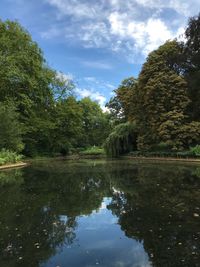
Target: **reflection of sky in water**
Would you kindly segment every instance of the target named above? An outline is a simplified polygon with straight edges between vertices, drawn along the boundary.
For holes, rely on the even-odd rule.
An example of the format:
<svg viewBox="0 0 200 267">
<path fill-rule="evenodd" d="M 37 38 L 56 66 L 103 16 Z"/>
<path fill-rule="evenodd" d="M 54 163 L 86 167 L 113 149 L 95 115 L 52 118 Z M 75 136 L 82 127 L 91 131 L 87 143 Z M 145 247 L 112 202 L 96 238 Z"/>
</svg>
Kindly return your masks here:
<svg viewBox="0 0 200 267">
<path fill-rule="evenodd" d="M 47 263 L 40 266 L 44 267 L 53 267 L 57 266 L 62 267 L 92 267 L 96 266 L 105 267 L 149 267 L 152 265 L 149 261 L 148 256 L 143 247 L 142 243 L 135 240 L 127 238 L 121 230 L 119 225 L 117 223 L 117 217 L 113 216 L 111 212 L 106 207 L 112 199 L 104 198 L 101 206 L 97 211 L 93 211 L 89 216 L 80 216 L 77 221 L 78 222 L 78 226 L 76 230 L 76 241 L 70 246 L 64 246 L 61 251 L 50 259 Z M 65 216 L 61 216 L 62 220 L 66 220 Z"/>
</svg>

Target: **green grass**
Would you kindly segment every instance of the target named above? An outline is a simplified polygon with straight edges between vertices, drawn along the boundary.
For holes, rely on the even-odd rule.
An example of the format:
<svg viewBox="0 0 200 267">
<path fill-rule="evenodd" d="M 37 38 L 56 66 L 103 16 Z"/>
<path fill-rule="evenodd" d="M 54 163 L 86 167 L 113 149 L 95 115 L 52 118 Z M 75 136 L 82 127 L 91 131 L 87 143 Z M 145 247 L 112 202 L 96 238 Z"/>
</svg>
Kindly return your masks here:
<svg viewBox="0 0 200 267">
<path fill-rule="evenodd" d="M 0 152 L 0 166 L 8 164 L 11 164 L 16 163 L 21 161 L 22 157 L 22 155 L 20 155 L 15 152 L 10 151 L 8 150 L 2 149 Z"/>
<path fill-rule="evenodd" d="M 80 155 L 105 155 L 105 153 L 104 149 L 99 147 L 93 146 L 94 147 L 90 147 L 85 150 L 79 152 Z"/>
</svg>

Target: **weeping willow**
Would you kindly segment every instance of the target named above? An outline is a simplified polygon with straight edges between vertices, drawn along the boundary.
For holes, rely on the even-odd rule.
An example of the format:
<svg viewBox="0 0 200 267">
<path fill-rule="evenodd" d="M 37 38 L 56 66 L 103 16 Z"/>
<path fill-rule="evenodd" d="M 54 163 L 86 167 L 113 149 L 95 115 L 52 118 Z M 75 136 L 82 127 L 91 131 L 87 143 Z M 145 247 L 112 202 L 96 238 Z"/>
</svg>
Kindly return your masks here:
<svg viewBox="0 0 200 267">
<path fill-rule="evenodd" d="M 105 142 L 104 147 L 107 155 L 113 157 L 117 157 L 121 155 L 129 152 L 133 150 L 136 150 L 136 144 L 137 134 L 136 125 L 134 122 L 130 123 L 131 122 L 128 122 L 117 125 L 108 137 Z"/>
</svg>

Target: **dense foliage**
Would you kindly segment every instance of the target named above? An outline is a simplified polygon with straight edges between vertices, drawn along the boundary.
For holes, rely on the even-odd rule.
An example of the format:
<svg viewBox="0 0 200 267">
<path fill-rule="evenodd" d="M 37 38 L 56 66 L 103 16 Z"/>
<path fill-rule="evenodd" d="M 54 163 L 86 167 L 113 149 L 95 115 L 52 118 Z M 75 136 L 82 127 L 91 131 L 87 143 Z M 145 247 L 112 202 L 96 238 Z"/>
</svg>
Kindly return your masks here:
<svg viewBox="0 0 200 267">
<path fill-rule="evenodd" d="M 119 87 L 115 92 L 116 94 L 107 105 L 110 109 L 113 117 L 123 120 L 123 122 L 130 121 L 135 121 L 138 129 L 137 142 L 137 151 L 156 151 L 155 148 L 159 149 L 161 143 L 166 151 L 176 152 L 185 150 L 189 151 L 190 147 L 195 147 L 200 141 L 200 80 L 200 52 L 199 48 L 200 32 L 200 15 L 190 19 L 185 34 L 186 42 L 184 43 L 174 40 L 168 41 L 157 49 L 149 54 L 144 64 L 137 80 L 132 77 L 123 81 Z M 107 147 L 113 144 L 112 138 L 115 134 L 115 129 L 107 140 Z"/>
<path fill-rule="evenodd" d="M 135 123 L 125 122 L 127 123 L 122 123 L 116 126 L 109 136 L 106 140 L 104 145 L 107 155 L 114 157 L 118 157 L 119 155 L 124 154 L 136 149 L 137 131 Z"/>
<path fill-rule="evenodd" d="M 108 155 L 118 156 L 132 150 L 143 152 L 151 151 L 156 152 L 161 146 L 165 148 L 164 151 L 171 152 L 189 151 L 191 147 L 198 147 L 200 140 L 200 52 L 199 46 L 200 34 L 200 15 L 190 19 L 185 32 L 185 42 L 174 40 L 168 41 L 157 49 L 149 54 L 137 79 L 131 77 L 124 80 L 115 91 L 115 95 L 107 105 L 111 113 L 104 113 L 98 104 L 89 98 L 77 99 L 74 94 L 74 83 L 70 80 L 66 81 L 62 73 L 52 70 L 47 64 L 40 48 L 32 39 L 29 33 L 17 22 L 5 21 L 0 21 L 0 117 L 1 121 L 0 136 L 0 149 L 9 149 L 30 156 L 61 153 L 65 155 L 70 152 L 95 146 L 104 146 Z"/>
<path fill-rule="evenodd" d="M 4 149 L 0 151 L 0 166 L 2 165 L 15 163 L 19 162 L 22 158 L 22 155 L 20 155 L 15 152 L 14 152 L 7 150 Z"/>
<path fill-rule="evenodd" d="M 14 103 L 5 102 L 0 104 L 0 120 L 1 124 L 0 129 L 0 150 L 3 149 L 9 149 L 18 152 L 22 150 L 23 148 L 22 138 L 21 136 L 23 132 L 23 126 L 19 121 L 19 115 L 16 110 Z"/>
<path fill-rule="evenodd" d="M 119 87 L 115 90 L 114 89 L 115 96 L 111 98 L 109 102 L 105 105 L 109 108 L 110 112 L 110 119 L 112 123 L 112 124 L 116 125 L 117 124 L 122 123 L 128 120 L 132 121 L 134 117 L 134 108 L 133 101 L 134 91 L 136 90 L 137 86 L 137 79 L 131 77 L 122 81 L 122 82 Z"/>
<path fill-rule="evenodd" d="M 30 35 L 19 23 L 10 21 L 0 21 L 0 117 L 1 121 L 0 136 L 0 149 L 4 148 L 19 152 L 22 151 L 25 155 L 32 156 L 40 154 L 46 154 L 59 153 L 66 154 L 74 147 L 84 147 L 96 145 L 102 145 L 109 131 L 109 124 L 108 115 L 104 113 L 98 104 L 88 98 L 77 100 L 73 95 L 74 85 L 72 81 L 66 81 L 61 74 L 48 67 L 41 50 L 38 46 L 32 39 Z"/>
</svg>

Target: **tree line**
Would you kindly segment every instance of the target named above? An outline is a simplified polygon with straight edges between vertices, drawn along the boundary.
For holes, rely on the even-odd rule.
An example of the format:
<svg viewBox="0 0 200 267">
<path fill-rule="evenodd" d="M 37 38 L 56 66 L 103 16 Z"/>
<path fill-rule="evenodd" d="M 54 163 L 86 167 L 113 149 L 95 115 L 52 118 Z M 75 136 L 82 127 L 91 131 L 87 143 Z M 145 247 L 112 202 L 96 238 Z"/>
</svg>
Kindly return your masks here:
<svg viewBox="0 0 200 267">
<path fill-rule="evenodd" d="M 115 156 L 132 151 L 184 151 L 197 146 L 200 152 L 200 104 L 200 15 L 189 19 L 184 35 L 184 41 L 170 40 L 149 54 L 137 79 L 132 77 L 125 79 L 115 91 L 115 95 L 107 104 L 110 113 L 104 113 L 98 103 L 88 98 L 78 99 L 75 94 L 75 86 L 72 80 L 67 81 L 56 71 L 49 67 L 40 48 L 37 43 L 33 41 L 31 36 L 18 22 L 8 21 L 0 21 L 0 118 L 1 122 L 0 133 L 0 150 L 5 149 L 20 152 L 27 156 L 61 153 L 65 155 L 70 151 L 77 151 L 77 149 L 103 145 L 108 155 Z"/>
<path fill-rule="evenodd" d="M 110 131 L 109 119 L 109 115 L 103 112 L 98 103 L 89 98 L 77 99 L 74 90 L 75 87 L 73 81 L 67 81 L 53 69 L 49 67 L 40 48 L 37 43 L 33 41 L 31 35 L 17 22 L 0 20 L 0 119 L 1 123 L 0 132 L 0 150 L 5 149 L 23 153 L 27 156 L 34 156 L 44 154 L 61 153 L 65 155 L 70 150 L 96 145 L 100 147 Z"/>
<path fill-rule="evenodd" d="M 114 125 L 117 125 L 106 141 L 105 146 L 108 154 L 115 156 L 132 150 L 145 151 L 156 151 L 160 150 L 171 151 L 183 151 L 200 144 L 200 45 L 200 15 L 190 18 L 184 34 L 184 42 L 177 39 L 168 41 L 149 54 L 145 62 L 137 79 L 132 77 L 124 80 L 115 92 L 115 96 L 111 99 L 107 105 L 111 112 L 111 118 Z M 125 134 L 120 134 L 123 128 Z"/>
</svg>

